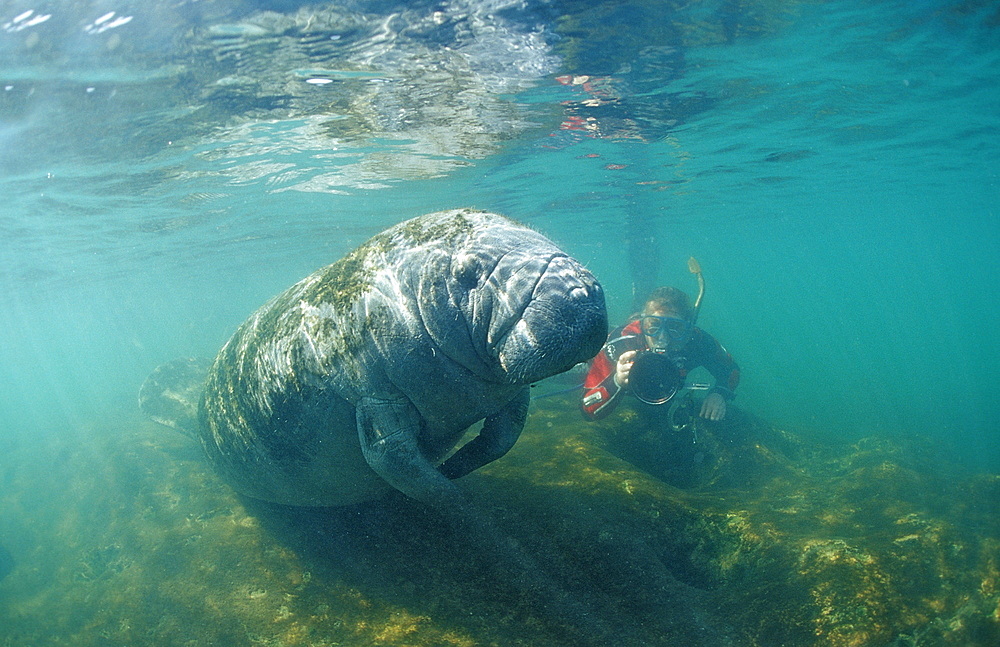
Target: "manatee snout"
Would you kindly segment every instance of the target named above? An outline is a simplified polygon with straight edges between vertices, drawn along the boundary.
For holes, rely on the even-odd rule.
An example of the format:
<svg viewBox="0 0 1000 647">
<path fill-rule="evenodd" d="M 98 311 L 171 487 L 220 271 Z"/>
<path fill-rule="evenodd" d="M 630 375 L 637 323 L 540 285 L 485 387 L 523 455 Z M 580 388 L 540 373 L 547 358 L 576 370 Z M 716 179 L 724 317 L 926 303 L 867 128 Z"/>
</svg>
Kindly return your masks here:
<svg viewBox="0 0 1000 647">
<path fill-rule="evenodd" d="M 565 341 L 575 342 L 575 350 L 572 343 L 563 349 L 567 356 L 568 368 L 580 362 L 590 360 L 599 352 L 607 338 L 608 320 L 603 289 L 595 277 L 577 261 L 569 257 L 554 258 L 536 288 L 536 301 L 542 318 L 547 318 L 553 332 L 544 337 L 553 338 L 551 344 L 557 348 L 561 345 L 556 340 L 560 337 L 559 328 L 563 330 Z"/>
<path fill-rule="evenodd" d="M 589 360 L 599 352 L 607 337 L 608 322 L 603 289 L 593 275 L 575 260 L 569 257 L 561 256 L 552 259 L 536 285 L 530 302 L 522 315 L 519 323 L 506 341 L 505 355 L 522 357 L 516 371 L 518 381 L 530 383 L 567 370 L 576 364 Z"/>
</svg>

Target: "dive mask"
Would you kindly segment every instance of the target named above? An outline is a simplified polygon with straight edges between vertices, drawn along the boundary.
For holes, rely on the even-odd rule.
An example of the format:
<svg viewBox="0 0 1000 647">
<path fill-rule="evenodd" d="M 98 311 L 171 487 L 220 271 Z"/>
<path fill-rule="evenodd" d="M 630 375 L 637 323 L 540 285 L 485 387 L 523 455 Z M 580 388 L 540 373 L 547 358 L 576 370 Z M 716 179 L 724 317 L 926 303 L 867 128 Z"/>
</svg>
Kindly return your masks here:
<svg viewBox="0 0 1000 647">
<path fill-rule="evenodd" d="M 692 326 L 689 320 L 675 317 L 671 317 L 651 315 L 642 315 L 639 320 L 642 333 L 650 337 L 657 338 L 667 337 L 674 341 L 681 341 L 687 338 L 690 334 Z"/>
</svg>

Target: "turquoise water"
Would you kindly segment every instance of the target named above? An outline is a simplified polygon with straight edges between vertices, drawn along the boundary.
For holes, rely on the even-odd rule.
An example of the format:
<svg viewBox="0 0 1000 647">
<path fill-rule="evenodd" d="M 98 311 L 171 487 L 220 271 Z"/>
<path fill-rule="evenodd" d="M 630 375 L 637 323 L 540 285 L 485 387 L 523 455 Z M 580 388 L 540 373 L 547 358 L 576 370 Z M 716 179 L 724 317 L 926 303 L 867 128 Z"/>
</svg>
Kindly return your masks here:
<svg viewBox="0 0 1000 647">
<path fill-rule="evenodd" d="M 376 45 L 360 39 L 307 68 L 305 54 L 261 72 L 277 45 L 263 52 L 251 37 L 218 43 L 226 25 L 253 23 L 256 7 L 223 3 L 156 10 L 124 4 L 103 25 L 133 15 L 128 23 L 92 35 L 79 28 L 117 6 L 8 3 L 4 4 L 2 123 L 3 240 L 0 362 L 8 392 L 0 407 L 6 433 L 35 435 L 130 405 L 136 386 L 150 367 L 180 354 L 210 354 L 248 313 L 272 294 L 392 223 L 432 209 L 468 205 L 500 211 L 539 227 L 590 266 L 607 287 L 614 319 L 627 314 L 632 279 L 624 261 L 637 228 L 652 237 L 659 257 L 642 271 L 694 291 L 685 263 L 690 254 L 702 261 L 709 287 L 701 322 L 727 345 L 745 369 L 739 405 L 774 420 L 839 435 L 872 430 L 933 433 L 993 465 L 1000 459 L 993 380 L 998 355 L 997 74 L 997 16 L 989 2 L 700 4 L 540 3 L 536 6 L 464 5 L 466 26 Z M 351 84 L 403 86 L 381 93 L 383 104 L 350 105 Z M 392 14 L 390 3 L 357 4 L 343 10 L 362 23 Z M 307 72 L 334 67 L 368 69 L 371 79 L 354 80 Z M 434 7 L 415 5 L 397 19 L 396 29 L 426 19 Z M 327 112 L 354 134 L 341 137 L 314 112 L 328 100 Z M 554 80 L 562 74 L 595 76 L 597 91 Z M 49 20 L 18 30 L 14 18 L 29 9 Z M 261 83 L 225 95 L 224 90 L 253 72 Z M 594 131 L 565 129 L 571 116 L 594 123 Z M 455 78 L 431 78 L 431 65 L 449 66 Z M 438 48 L 458 45 L 462 61 L 447 60 Z M 324 86 L 304 82 L 314 75 L 334 80 Z M 408 91 L 421 106 L 406 110 Z"/>
<path fill-rule="evenodd" d="M 18 447 L 10 461 L 44 438 L 86 437 L 85 429 L 135 415 L 137 388 L 151 369 L 178 356 L 211 356 L 246 316 L 271 296 L 395 222 L 433 210 L 469 206 L 498 211 L 540 229 L 588 266 L 605 286 L 613 322 L 630 312 L 633 287 L 665 283 L 696 292 L 685 262 L 694 255 L 709 283 L 699 323 L 724 343 L 744 369 L 736 406 L 771 423 L 834 438 L 926 436 L 973 472 L 1000 470 L 999 405 L 995 385 L 1000 352 L 1000 11 L 986 1 L 678 2 L 348 2 L 313 13 L 301 3 L 231 2 L 4 2 L 0 3 L 0 379 L 0 450 Z"/>
</svg>

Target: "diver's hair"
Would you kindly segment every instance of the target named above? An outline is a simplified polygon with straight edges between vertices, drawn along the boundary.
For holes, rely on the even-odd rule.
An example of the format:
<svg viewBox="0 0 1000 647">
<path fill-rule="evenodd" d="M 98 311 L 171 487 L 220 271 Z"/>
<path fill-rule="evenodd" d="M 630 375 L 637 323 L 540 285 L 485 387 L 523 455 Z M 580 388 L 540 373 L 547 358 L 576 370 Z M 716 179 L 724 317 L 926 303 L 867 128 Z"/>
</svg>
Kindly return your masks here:
<svg viewBox="0 0 1000 647">
<path fill-rule="evenodd" d="M 692 312 L 692 307 L 689 296 L 682 291 L 674 287 L 670 287 L 663 286 L 655 289 L 648 297 L 643 308 L 643 313 L 662 312 L 669 311 L 684 319 L 690 319 Z"/>
</svg>

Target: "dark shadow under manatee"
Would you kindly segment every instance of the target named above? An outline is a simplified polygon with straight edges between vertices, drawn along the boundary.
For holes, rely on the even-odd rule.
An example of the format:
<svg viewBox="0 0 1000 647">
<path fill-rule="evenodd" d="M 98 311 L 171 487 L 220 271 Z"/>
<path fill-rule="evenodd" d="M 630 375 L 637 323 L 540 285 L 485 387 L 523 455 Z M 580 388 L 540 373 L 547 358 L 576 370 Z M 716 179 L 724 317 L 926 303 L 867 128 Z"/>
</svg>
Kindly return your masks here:
<svg viewBox="0 0 1000 647">
<path fill-rule="evenodd" d="M 333 508 L 313 508 L 282 506 L 240 497 L 249 513 L 256 517 L 279 544 L 295 552 L 319 588 L 363 591 L 366 598 L 377 599 L 388 606 L 402 608 L 415 615 L 433 617 L 437 623 L 461 627 L 476 636 L 488 635 L 512 644 L 537 644 L 538 633 L 547 631 L 534 623 L 530 609 L 513 588 L 491 578 L 487 556 L 475 554 L 471 545 L 458 539 L 437 513 L 392 492 L 380 501 Z M 533 629 L 525 633 L 525 624 Z"/>
<path fill-rule="evenodd" d="M 388 604 L 467 630 L 470 634 L 512 645 L 578 645 L 569 628 L 564 632 L 539 619 L 539 611 L 514 581 L 498 581 L 488 555 L 475 554 L 474 543 L 454 535 L 435 512 L 394 493 L 379 501 L 337 508 L 284 507 L 243 498 L 243 503 L 278 543 L 295 552 L 320 586 L 357 589 Z M 709 592 L 681 581 L 672 571 L 675 555 L 624 511 L 604 511 L 594 524 L 580 524 L 580 515 L 588 514 L 559 487 L 540 487 L 489 506 L 497 523 L 538 560 L 574 603 L 589 609 L 598 623 L 612 627 L 616 645 L 736 645 L 707 610 L 716 607 Z M 500 479 L 475 474 L 471 479 L 478 504 L 489 505 L 482 498 L 510 487 Z M 560 519 L 545 502 L 568 502 L 567 516 Z"/>
</svg>

